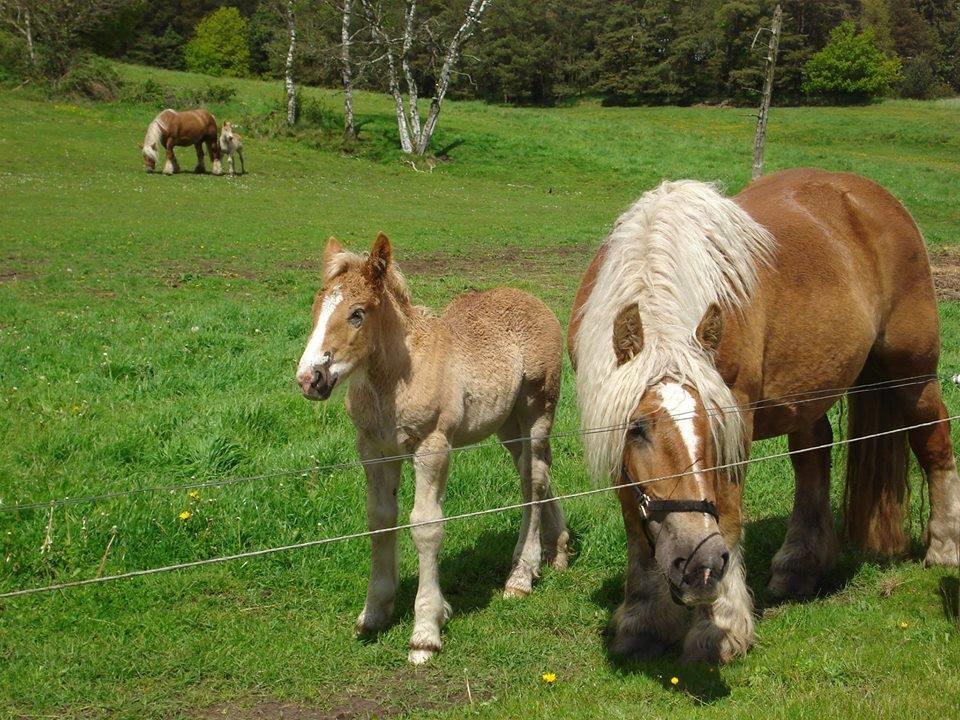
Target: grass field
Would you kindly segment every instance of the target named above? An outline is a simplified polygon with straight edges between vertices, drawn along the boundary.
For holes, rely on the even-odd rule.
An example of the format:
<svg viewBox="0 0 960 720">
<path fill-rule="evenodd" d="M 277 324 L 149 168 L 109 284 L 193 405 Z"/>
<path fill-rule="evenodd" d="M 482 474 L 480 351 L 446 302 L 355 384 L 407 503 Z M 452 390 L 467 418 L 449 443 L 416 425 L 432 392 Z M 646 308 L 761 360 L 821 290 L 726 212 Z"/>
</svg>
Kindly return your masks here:
<svg viewBox="0 0 960 720">
<path fill-rule="evenodd" d="M 739 190 L 748 179 L 753 122 L 747 110 L 704 108 L 605 109 L 592 102 L 550 110 L 449 103 L 437 144 L 452 148 L 433 172 L 413 172 L 390 147 L 394 129 L 387 98 L 361 94 L 362 143 L 349 156 L 311 139 L 246 140 L 248 176 L 145 175 L 136 146 L 158 107 L 47 102 L 27 92 L 0 92 L 0 506 L 305 468 L 355 459 L 353 432 L 338 397 L 323 405 L 302 400 L 292 374 L 306 338 L 323 243 L 333 233 L 352 248 L 365 249 L 379 229 L 388 232 L 418 301 L 438 308 L 462 290 L 512 284 L 541 295 L 565 322 L 579 275 L 620 209 L 665 177 L 692 176 Z M 0 602 L 0 717 L 246 718 L 423 717 L 956 717 L 960 711 L 960 633 L 956 613 L 956 574 L 908 562 L 879 565 L 847 551 L 823 597 L 804 604 L 773 605 L 765 593 L 769 561 L 782 539 L 793 491 L 788 462 L 755 464 L 746 483 L 748 573 L 760 615 L 757 647 L 746 659 L 720 669 L 682 667 L 672 657 L 652 664 L 622 664 L 607 655 L 601 631 L 621 595 L 625 543 L 618 508 L 608 495 L 569 502 L 565 508 L 578 551 L 567 573 L 547 572 L 531 597 L 519 603 L 500 599 L 520 514 L 509 513 L 447 525 L 440 582 L 456 613 L 444 631 L 445 650 L 425 669 L 405 664 L 416 582 L 416 556 L 408 534 L 401 538 L 401 585 L 396 626 L 372 642 L 356 641 L 351 632 L 365 592 L 369 549 L 364 541 Z M 362 531 L 364 483 L 358 469 L 279 476 L 187 493 L 152 493 L 54 509 L 0 513 L 0 592 Z M 955 244 L 960 230 L 960 105 L 892 101 L 867 107 L 774 109 L 770 119 L 768 168 L 810 165 L 861 172 L 885 185 L 911 209 L 932 247 Z M 516 501 L 519 485 L 503 451 L 494 448 L 456 455 L 444 510 L 452 514 Z M 221 120 L 262 114 L 278 100 L 280 85 L 238 80 L 236 101 L 211 108 Z M 553 482 L 561 494 L 587 488 L 579 442 L 568 436 L 555 441 Z M 959 371 L 960 304 L 943 302 L 943 373 Z M 198 77 L 126 67 L 125 76 L 187 86 L 208 82 Z M 557 431 L 577 428 L 572 373 L 567 369 Z M 337 94 L 310 90 L 307 95 L 336 112 Z M 412 506 L 408 469 L 400 507 Z M 960 392 L 950 389 L 947 404 L 960 413 Z M 783 446 L 770 441 L 754 449 L 760 455 Z"/>
</svg>

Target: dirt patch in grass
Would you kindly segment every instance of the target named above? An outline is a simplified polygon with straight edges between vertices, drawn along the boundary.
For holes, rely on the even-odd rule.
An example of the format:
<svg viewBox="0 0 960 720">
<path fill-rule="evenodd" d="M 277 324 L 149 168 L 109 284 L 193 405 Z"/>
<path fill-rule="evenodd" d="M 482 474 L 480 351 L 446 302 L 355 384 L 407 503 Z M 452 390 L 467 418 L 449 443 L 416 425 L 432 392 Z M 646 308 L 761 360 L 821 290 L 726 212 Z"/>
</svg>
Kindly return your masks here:
<svg viewBox="0 0 960 720">
<path fill-rule="evenodd" d="M 196 717 L 206 720 L 229 718 L 233 720 L 361 720 L 393 717 L 403 714 L 447 710 L 480 702 L 491 694 L 485 684 L 472 681 L 469 694 L 465 679 L 446 675 L 438 671 L 422 668 L 404 667 L 388 676 L 381 676 L 377 683 L 331 689 L 328 697 L 316 704 L 304 704 L 260 697 L 214 705 L 200 712 Z"/>
<path fill-rule="evenodd" d="M 11 255 L 0 258 L 0 284 L 8 283 L 12 282 L 33 280 L 38 278 L 39 274 L 36 270 L 37 266 L 43 264 L 43 260 L 28 258 L 16 255 Z"/>
<path fill-rule="evenodd" d="M 492 276 L 509 275 L 528 279 L 543 276 L 555 276 L 559 273 L 570 274 L 578 279 L 585 270 L 595 251 L 594 245 L 567 245 L 544 247 L 520 247 L 516 246 L 496 247 L 470 246 L 454 253 L 441 251 L 397 256 L 396 261 L 405 275 L 435 279 L 453 277 L 465 280 L 481 280 Z M 281 265 L 287 269 L 320 273 L 323 263 L 315 257 L 296 263 Z"/>
<path fill-rule="evenodd" d="M 155 271 L 155 276 L 163 282 L 167 287 L 176 288 L 193 280 L 214 277 L 230 279 L 239 279 L 254 280 L 261 279 L 263 275 L 249 269 L 220 264 L 212 260 L 199 258 L 189 262 L 173 262 L 166 264 Z"/>
<path fill-rule="evenodd" d="M 933 271 L 933 277 L 938 299 L 942 301 L 960 301 L 960 248 L 941 248 L 931 251 L 930 258 Z"/>
</svg>

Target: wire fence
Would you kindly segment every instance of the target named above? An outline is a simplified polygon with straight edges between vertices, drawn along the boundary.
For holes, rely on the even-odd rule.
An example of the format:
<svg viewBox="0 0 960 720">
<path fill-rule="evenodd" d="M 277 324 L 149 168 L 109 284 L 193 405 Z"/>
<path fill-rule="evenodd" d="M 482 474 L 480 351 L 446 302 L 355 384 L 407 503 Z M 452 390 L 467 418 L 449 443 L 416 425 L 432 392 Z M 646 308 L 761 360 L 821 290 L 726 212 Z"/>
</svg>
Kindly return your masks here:
<svg viewBox="0 0 960 720">
<path fill-rule="evenodd" d="M 494 442 L 481 442 L 437 451 L 406 453 L 365 460 L 361 459 L 251 475 L 222 477 L 171 485 L 153 485 L 84 496 L 59 498 L 24 503 L 0 504 L 0 514 L 31 511 L 98 502 L 146 494 L 170 493 L 247 483 L 292 476 L 306 476 L 317 473 L 326 473 L 441 454 L 450 454 L 524 442 L 534 439 L 531 435 Z M 861 393 L 888 390 L 924 384 L 934 380 L 945 380 L 958 385 L 960 376 L 942 377 L 936 374 L 923 374 L 913 376 L 860 384 L 846 388 L 840 387 L 788 394 L 744 404 L 710 408 L 703 412 L 709 417 L 730 412 L 741 413 L 765 410 L 781 406 L 835 399 Z M 557 432 L 544 436 L 550 439 L 568 438 L 627 429 L 626 423 L 608 426 Z M 681 413 L 675 416 L 676 420 L 688 419 L 694 415 Z"/>
<path fill-rule="evenodd" d="M 516 510 L 550 502 L 566 501 L 630 487 L 635 487 L 705 472 L 711 472 L 818 451 L 840 445 L 844 445 L 949 422 L 960 419 L 960 415 L 953 415 L 937 420 L 905 426 L 853 438 L 844 438 L 827 443 L 796 450 L 790 450 L 712 467 L 681 472 L 629 483 L 594 488 L 541 500 L 536 500 L 483 509 L 424 521 L 400 524 L 385 528 L 362 531 L 298 543 L 255 550 L 175 564 L 16 590 L 0 593 L 0 599 L 11 599 L 28 595 L 44 593 L 144 576 L 171 572 L 243 559 L 249 559 L 284 552 L 315 547 L 426 526 L 446 523 Z"/>
</svg>

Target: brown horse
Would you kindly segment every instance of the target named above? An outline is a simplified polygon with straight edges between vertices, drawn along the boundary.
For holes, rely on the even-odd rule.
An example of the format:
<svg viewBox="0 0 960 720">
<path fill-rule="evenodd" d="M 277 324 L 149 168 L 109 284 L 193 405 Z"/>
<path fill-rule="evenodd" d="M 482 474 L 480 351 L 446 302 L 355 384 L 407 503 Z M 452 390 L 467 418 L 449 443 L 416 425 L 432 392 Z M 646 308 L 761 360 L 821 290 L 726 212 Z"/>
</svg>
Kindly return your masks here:
<svg viewBox="0 0 960 720">
<path fill-rule="evenodd" d="M 166 158 L 163 173 L 169 175 L 180 172 L 174 152 L 176 146 L 194 146 L 197 154 L 197 164 L 193 172 L 205 173 L 203 146 L 205 142 L 212 162 L 212 171 L 216 176 L 221 174 L 221 152 L 219 143 L 217 123 L 213 115 L 203 108 L 180 112 L 170 109 L 166 109 L 157 115 L 149 125 L 143 142 L 140 146 L 145 166 L 147 172 L 154 172 L 158 158 L 157 145 L 166 149 Z"/>
<path fill-rule="evenodd" d="M 792 451 L 830 444 L 833 435 L 826 415 L 836 392 L 805 403 L 798 394 L 922 376 L 921 381 L 849 395 L 849 438 L 925 423 L 929 425 L 848 445 L 845 521 L 848 536 L 862 548 L 884 554 L 903 553 L 908 541 L 904 528 L 908 441 L 929 484 L 930 512 L 925 563 L 956 566 L 960 560 L 960 487 L 937 372 L 939 352 L 938 317 L 928 258 L 920 232 L 903 206 L 880 186 L 857 176 L 799 168 L 763 177 L 731 201 L 709 185 L 692 181 L 669 182 L 646 194 L 621 217 L 590 265 L 575 299 L 567 343 L 578 375 L 578 399 L 585 427 L 615 426 L 626 429 L 583 437 L 592 473 L 622 485 L 650 482 L 617 490 L 628 537 L 628 567 L 624 601 L 612 618 L 612 652 L 649 658 L 684 637 L 685 660 L 726 661 L 747 651 L 753 640 L 753 615 L 740 552 L 742 479 L 751 441 L 786 434 Z M 777 595 L 809 596 L 834 565 L 838 547 L 830 503 L 830 448 L 791 455 L 796 481 L 795 503 L 783 545 L 773 558 L 770 590 Z M 793 394 L 798 402 L 773 402 Z"/>
<path fill-rule="evenodd" d="M 346 252 L 334 238 L 329 239 L 324 255 L 324 287 L 317 293 L 313 308 L 313 329 L 299 364 L 297 378 L 305 398 L 326 400 L 336 386 L 349 382 L 346 408 L 357 430 L 357 449 L 366 462 L 368 526 L 372 531 L 397 525 L 397 490 L 402 470 L 397 455 L 412 455 L 416 484 L 411 523 L 426 523 L 411 529 L 421 568 L 408 660 L 419 665 L 441 649 L 440 628 L 452 612 L 440 591 L 438 557 L 444 529 L 440 521 L 451 450 L 496 434 L 509 452 L 519 473 L 524 501 L 544 501 L 525 508 L 504 596 L 521 597 L 529 593 L 541 566 L 541 555 L 558 570 L 567 566 L 567 531 L 560 505 L 551 499 L 549 472 L 551 458 L 549 438 L 560 389 L 563 344 L 561 327 L 552 313 L 540 300 L 518 290 L 504 288 L 463 295 L 453 300 L 440 317 L 412 304 L 405 280 L 393 262 L 390 241 L 380 233 L 368 257 Z M 372 566 L 366 601 L 356 625 L 358 634 L 379 631 L 392 621 L 398 578 L 395 532 L 372 536 Z"/>
</svg>

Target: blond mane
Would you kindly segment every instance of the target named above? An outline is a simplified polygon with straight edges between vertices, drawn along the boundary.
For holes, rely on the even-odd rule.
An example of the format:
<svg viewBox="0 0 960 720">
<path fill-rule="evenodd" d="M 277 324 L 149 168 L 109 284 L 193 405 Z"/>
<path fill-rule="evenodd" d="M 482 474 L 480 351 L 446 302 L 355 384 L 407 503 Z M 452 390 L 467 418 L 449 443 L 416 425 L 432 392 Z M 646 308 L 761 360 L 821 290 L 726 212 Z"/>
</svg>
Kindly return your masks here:
<svg viewBox="0 0 960 720">
<path fill-rule="evenodd" d="M 733 201 L 722 196 L 713 185 L 690 180 L 663 183 L 646 193 L 621 216 L 605 241 L 606 252 L 590 294 L 580 309 L 581 320 L 575 339 L 578 401 L 583 428 L 615 428 L 608 432 L 589 433 L 583 436 L 589 470 L 597 482 L 609 482 L 621 461 L 625 438 L 625 425 L 646 389 L 666 377 L 693 386 L 710 412 L 710 423 L 720 465 L 743 459 L 745 430 L 740 413 L 723 410 L 736 404 L 734 398 L 695 336 L 697 325 L 712 302 L 726 309 L 739 309 L 750 299 L 756 286 L 758 266 L 769 262 L 776 246 L 773 237 Z M 639 354 L 618 368 L 612 341 L 614 317 L 628 303 L 638 303 L 643 326 L 644 346 Z"/>
<path fill-rule="evenodd" d="M 168 109 L 158 114 L 148 126 L 142 145 L 143 153 L 154 162 L 157 162 L 158 158 L 156 147 L 160 142 L 164 128 L 161 118 L 164 113 L 173 112 L 172 110 Z"/>
</svg>

